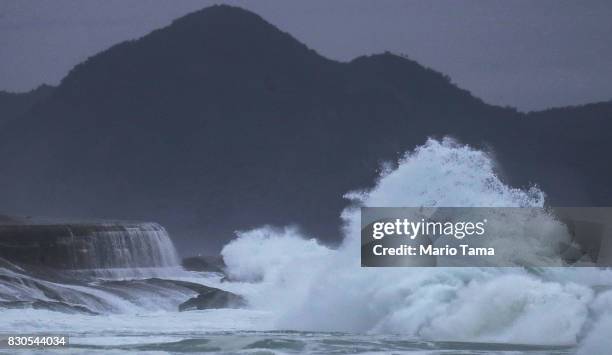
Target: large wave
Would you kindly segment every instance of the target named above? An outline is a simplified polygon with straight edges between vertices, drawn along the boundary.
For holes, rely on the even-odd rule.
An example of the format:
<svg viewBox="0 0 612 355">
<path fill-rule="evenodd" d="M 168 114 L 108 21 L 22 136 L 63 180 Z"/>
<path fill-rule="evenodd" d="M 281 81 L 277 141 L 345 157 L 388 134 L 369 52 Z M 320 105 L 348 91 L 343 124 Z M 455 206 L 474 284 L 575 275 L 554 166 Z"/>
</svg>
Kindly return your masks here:
<svg viewBox="0 0 612 355">
<path fill-rule="evenodd" d="M 527 344 L 575 344 L 584 339 L 583 351 L 595 351 L 611 344 L 608 335 L 612 329 L 612 292 L 604 290 L 612 284 L 612 273 L 608 270 L 592 269 L 559 269 L 529 270 L 522 268 L 387 268 L 369 269 L 360 267 L 360 206 L 435 207 L 542 207 L 545 203 L 544 193 L 535 187 L 525 190 L 512 188 L 504 184 L 496 174 L 494 161 L 489 154 L 446 139 L 442 141 L 430 140 L 400 160 L 397 168 L 384 170 L 373 189 L 346 194 L 353 204 L 343 212 L 343 242 L 339 248 L 331 249 L 300 233 L 298 229 L 264 227 L 241 233 L 221 251 L 231 279 L 254 283 L 247 293 L 250 304 L 257 308 L 274 311 L 276 327 L 284 329 L 378 333 L 399 333 L 419 339 L 438 340 L 504 342 Z"/>
</svg>

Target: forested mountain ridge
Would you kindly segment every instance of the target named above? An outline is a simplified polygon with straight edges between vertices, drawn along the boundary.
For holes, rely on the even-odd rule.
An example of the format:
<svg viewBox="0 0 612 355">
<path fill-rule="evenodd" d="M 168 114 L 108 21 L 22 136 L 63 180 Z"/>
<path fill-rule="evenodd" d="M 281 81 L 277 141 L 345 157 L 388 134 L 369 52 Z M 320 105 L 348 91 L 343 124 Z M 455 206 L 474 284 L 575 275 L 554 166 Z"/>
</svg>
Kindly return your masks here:
<svg viewBox="0 0 612 355">
<path fill-rule="evenodd" d="M 338 240 L 338 215 L 347 202 L 341 196 L 348 191 L 373 185 L 381 163 L 394 160 L 430 137 L 451 136 L 464 143 L 493 150 L 504 179 L 515 186 L 540 185 L 554 205 L 612 204 L 612 191 L 609 186 L 612 168 L 603 163 L 612 151 L 610 103 L 596 104 L 597 109 L 569 108 L 527 114 L 487 104 L 455 85 L 445 76 L 408 59 L 388 53 L 361 57 L 346 63 L 326 59 L 253 13 L 230 6 L 214 6 L 188 15 L 137 40 L 120 43 L 76 66 L 46 100 L 0 129 L 0 211 L 6 214 L 155 220 L 167 226 L 181 251 L 221 246 L 208 241 L 207 236 L 230 239 L 234 231 L 264 224 L 282 225 L 297 224 L 312 235 L 331 242 Z"/>
</svg>

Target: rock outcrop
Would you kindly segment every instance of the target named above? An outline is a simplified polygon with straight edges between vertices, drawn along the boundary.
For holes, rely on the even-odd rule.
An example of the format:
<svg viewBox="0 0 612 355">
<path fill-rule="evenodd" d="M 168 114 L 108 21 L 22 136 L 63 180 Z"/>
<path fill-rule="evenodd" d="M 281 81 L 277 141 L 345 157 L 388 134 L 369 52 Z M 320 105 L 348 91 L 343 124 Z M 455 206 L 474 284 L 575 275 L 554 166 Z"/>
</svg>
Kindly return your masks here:
<svg viewBox="0 0 612 355">
<path fill-rule="evenodd" d="M 182 265 L 185 269 L 190 271 L 211 272 L 224 273 L 225 264 L 221 256 L 195 256 L 182 259 Z"/>
<path fill-rule="evenodd" d="M 164 228 L 155 223 L 111 222 L 91 222 L 45 221 L 30 219 L 19 219 L 3 217 L 0 221 L 0 257 L 14 263 L 58 269 L 95 269 L 178 266 L 179 262 L 173 245 Z"/>
<path fill-rule="evenodd" d="M 216 288 L 208 287 L 208 289 L 196 296 L 179 305 L 179 311 L 200 310 L 206 309 L 227 308 L 240 308 L 245 306 L 246 302 L 243 297 L 227 291 L 221 290 Z"/>
</svg>

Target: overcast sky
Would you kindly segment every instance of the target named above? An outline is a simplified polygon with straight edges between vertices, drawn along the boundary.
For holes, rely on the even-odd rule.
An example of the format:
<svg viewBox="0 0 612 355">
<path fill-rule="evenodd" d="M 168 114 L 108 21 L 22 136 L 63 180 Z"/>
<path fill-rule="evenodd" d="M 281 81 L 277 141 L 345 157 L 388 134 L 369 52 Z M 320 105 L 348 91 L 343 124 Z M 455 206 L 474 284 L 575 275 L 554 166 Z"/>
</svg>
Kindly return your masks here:
<svg viewBox="0 0 612 355">
<path fill-rule="evenodd" d="M 454 82 L 490 103 L 513 106 L 526 110 L 612 99 L 612 1 L 605 0 L 573 1 L 546 0 L 422 1 L 351 0 L 295 1 L 250 0 L 225 2 L 251 9 L 328 58 L 346 61 L 360 55 L 389 51 L 405 54 L 425 65 L 450 75 Z M 17 0 L 0 0 L 0 90 L 25 91 L 44 83 L 57 84 L 75 64 L 117 42 L 141 36 L 156 28 L 169 24 L 171 20 L 184 14 L 221 1 L 191 0 L 59 0 L 49 1 Z"/>
</svg>

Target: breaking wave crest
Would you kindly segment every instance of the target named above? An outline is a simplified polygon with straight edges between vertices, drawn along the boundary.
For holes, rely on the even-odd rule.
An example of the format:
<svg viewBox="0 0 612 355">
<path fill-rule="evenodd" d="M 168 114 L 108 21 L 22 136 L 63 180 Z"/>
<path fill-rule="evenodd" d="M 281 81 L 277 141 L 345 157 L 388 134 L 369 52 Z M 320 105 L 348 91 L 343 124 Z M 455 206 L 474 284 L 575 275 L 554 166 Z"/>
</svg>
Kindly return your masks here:
<svg viewBox="0 0 612 355">
<path fill-rule="evenodd" d="M 238 238 L 226 245 L 222 252 L 231 279 L 249 282 L 258 281 L 250 287 L 247 297 L 254 307 L 273 311 L 278 329 L 363 332 L 368 333 L 398 333 L 419 339 L 446 341 L 499 342 L 530 344 L 575 345 L 585 338 L 583 348 L 609 346 L 609 337 L 604 337 L 612 328 L 612 293 L 601 291 L 612 285 L 612 274 L 609 270 L 589 269 L 555 269 L 535 271 L 522 268 L 396 268 L 371 269 L 360 268 L 360 235 L 359 206 L 410 207 L 543 207 L 545 202 L 544 192 L 535 187 L 525 190 L 508 187 L 496 175 L 493 159 L 486 153 L 446 139 L 442 141 L 430 140 L 400 160 L 397 168 L 384 171 L 372 189 L 346 194 L 353 204 L 342 213 L 344 240 L 338 249 L 331 249 L 301 234 L 297 229 L 264 227 L 238 233 Z"/>
</svg>

